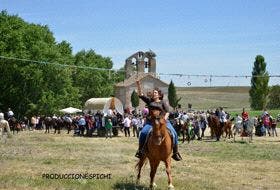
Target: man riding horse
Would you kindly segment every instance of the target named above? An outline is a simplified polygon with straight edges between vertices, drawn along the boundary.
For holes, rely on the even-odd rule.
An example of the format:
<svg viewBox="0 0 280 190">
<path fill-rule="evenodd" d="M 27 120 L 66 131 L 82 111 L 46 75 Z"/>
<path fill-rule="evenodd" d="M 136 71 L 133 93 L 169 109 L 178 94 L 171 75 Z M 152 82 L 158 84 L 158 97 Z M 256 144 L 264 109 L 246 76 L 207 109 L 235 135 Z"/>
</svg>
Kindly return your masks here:
<svg viewBox="0 0 280 190">
<path fill-rule="evenodd" d="M 8 120 L 14 117 L 14 113 L 11 108 L 8 108 L 7 117 Z"/>
<path fill-rule="evenodd" d="M 172 158 L 177 161 L 183 160 L 179 153 L 178 150 L 178 138 L 177 134 L 175 130 L 171 124 L 168 119 L 169 113 L 169 106 L 163 100 L 163 95 L 159 89 L 154 89 L 151 97 L 147 97 L 142 93 L 140 85 L 140 81 L 136 82 L 138 89 L 138 94 L 141 99 L 148 105 L 149 110 L 153 110 L 154 109 L 159 110 L 161 111 L 161 115 L 165 120 L 168 128 L 172 135 L 173 143 L 173 153 Z M 135 156 L 139 158 L 143 156 L 145 144 L 147 136 L 151 130 L 152 128 L 152 123 L 150 118 L 148 117 L 145 125 L 141 131 L 139 139 L 139 147 L 137 152 Z"/>
</svg>

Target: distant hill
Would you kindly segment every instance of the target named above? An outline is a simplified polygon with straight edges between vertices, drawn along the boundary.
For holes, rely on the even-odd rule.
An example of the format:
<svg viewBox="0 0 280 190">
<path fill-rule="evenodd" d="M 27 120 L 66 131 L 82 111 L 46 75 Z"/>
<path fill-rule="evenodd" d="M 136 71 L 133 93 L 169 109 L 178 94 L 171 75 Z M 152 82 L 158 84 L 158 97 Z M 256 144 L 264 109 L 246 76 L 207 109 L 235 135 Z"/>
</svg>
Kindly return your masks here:
<svg viewBox="0 0 280 190">
<path fill-rule="evenodd" d="M 187 109 L 188 103 L 192 104 L 192 108 L 196 110 L 200 110 L 215 109 L 222 106 L 228 111 L 241 111 L 243 107 L 247 109 L 250 107 L 249 100 L 249 91 L 250 87 L 177 87 L 177 96 L 183 98 L 180 102 L 183 109 Z"/>
</svg>

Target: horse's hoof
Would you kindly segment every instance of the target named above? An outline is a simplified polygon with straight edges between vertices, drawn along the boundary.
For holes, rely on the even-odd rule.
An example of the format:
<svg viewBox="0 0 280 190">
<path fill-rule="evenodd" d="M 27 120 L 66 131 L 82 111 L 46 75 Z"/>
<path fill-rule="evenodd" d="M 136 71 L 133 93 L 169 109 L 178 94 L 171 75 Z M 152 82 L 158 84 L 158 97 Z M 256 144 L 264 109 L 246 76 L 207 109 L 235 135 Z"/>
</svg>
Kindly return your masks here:
<svg viewBox="0 0 280 190">
<path fill-rule="evenodd" d="M 173 185 L 171 184 L 168 186 L 168 190 L 174 190 L 175 189 Z"/>
</svg>

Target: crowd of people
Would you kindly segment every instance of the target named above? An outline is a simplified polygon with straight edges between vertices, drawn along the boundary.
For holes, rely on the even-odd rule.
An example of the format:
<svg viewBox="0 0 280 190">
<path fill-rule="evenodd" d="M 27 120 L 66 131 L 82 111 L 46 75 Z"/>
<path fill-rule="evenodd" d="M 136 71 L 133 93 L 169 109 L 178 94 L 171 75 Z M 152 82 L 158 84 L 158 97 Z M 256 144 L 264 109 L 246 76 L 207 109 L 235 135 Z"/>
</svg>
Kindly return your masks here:
<svg viewBox="0 0 280 190">
<path fill-rule="evenodd" d="M 139 138 L 141 131 L 147 122 L 148 108 L 144 108 L 142 111 L 138 110 L 131 113 L 125 113 L 122 117 L 119 113 L 113 112 L 109 115 L 105 115 L 99 111 L 95 113 L 81 114 L 67 114 L 60 116 L 54 115 L 50 117 L 54 120 L 60 120 L 72 123 L 72 128 L 75 136 L 92 136 L 97 129 L 104 128 L 106 138 L 113 136 L 113 127 L 119 127 L 124 134 L 125 138 L 130 136 Z M 169 119 L 176 132 L 181 133 L 177 130 L 180 120 L 187 123 L 192 128 L 199 141 L 204 135 L 204 131 L 208 125 L 207 118 L 207 114 L 213 114 L 218 117 L 222 127 L 229 119 L 234 120 L 235 125 L 239 125 L 246 131 L 250 117 L 244 108 L 241 114 L 237 114 L 233 117 L 222 108 L 218 108 L 214 111 L 210 110 L 204 111 L 186 111 L 177 109 L 171 113 L 170 111 Z M 278 136 L 276 128 L 277 124 L 277 120 L 271 116 L 267 110 L 264 110 L 262 114 L 251 117 L 253 123 L 255 128 L 255 135 L 260 136 Z M 41 130 L 46 129 L 44 122 L 45 116 L 35 115 L 30 118 L 24 117 L 20 122 L 22 130 Z M 7 120 L 7 121 L 16 116 L 10 107 L 5 114 L 1 112 L 2 117 L 1 120 Z"/>
<path fill-rule="evenodd" d="M 47 125 L 46 118 L 51 118 L 53 122 L 52 126 L 56 131 L 60 122 L 65 126 L 60 126 L 60 130 L 64 127 L 68 129 L 68 134 L 72 128 L 73 130 L 73 136 L 93 136 L 93 132 L 103 129 L 105 138 L 113 138 L 113 128 L 119 129 L 123 132 L 125 137 L 135 137 L 139 139 L 139 147 L 135 156 L 141 158 L 145 151 L 145 144 L 147 136 L 152 127 L 149 113 L 151 109 L 157 109 L 163 112 L 163 117 L 166 117 L 166 121 L 167 127 L 170 131 L 173 141 L 173 153 L 172 158 L 178 162 L 182 159 L 178 150 L 178 137 L 182 129 L 181 123 L 179 122 L 187 123 L 187 127 L 192 131 L 193 135 L 192 140 L 196 139 L 201 140 L 204 136 L 204 132 L 208 125 L 208 116 L 213 115 L 217 117 L 222 128 L 229 120 L 233 122 L 235 126 L 241 126 L 241 131 L 245 131 L 251 121 L 252 121 L 255 129 L 255 135 L 260 136 L 278 136 L 276 128 L 277 124 L 276 120 L 265 109 L 261 115 L 250 118 L 248 112 L 243 108 L 242 114 L 236 114 L 234 118 L 221 107 L 214 111 L 210 110 L 204 111 L 185 111 L 176 109 L 175 111 L 169 112 L 166 104 L 158 102 L 156 103 L 150 103 L 154 100 L 145 100 L 148 106 L 142 110 L 128 112 L 123 115 L 112 110 L 111 110 L 110 114 L 105 114 L 98 111 L 96 113 L 78 114 L 71 115 L 69 114 L 65 114 L 61 116 L 53 115 L 52 117 L 38 116 L 33 116 L 30 118 L 25 117 L 20 123 L 22 130 L 41 130 L 46 129 L 44 133 L 47 133 Z M 6 113 L 0 113 L 0 125 L 6 125 L 6 127 L 2 127 L 2 137 L 5 131 L 9 134 L 10 130 L 7 126 L 10 120 L 16 116 L 10 107 Z M 154 89 L 155 96 L 160 97 L 160 91 Z"/>
</svg>

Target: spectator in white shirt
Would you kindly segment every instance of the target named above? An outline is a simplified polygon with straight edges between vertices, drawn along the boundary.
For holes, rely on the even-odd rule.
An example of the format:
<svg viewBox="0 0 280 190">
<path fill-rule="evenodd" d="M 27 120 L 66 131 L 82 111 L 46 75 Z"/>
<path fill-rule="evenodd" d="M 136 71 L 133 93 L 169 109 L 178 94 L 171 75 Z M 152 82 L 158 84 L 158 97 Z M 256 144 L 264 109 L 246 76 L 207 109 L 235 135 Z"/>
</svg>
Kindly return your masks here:
<svg viewBox="0 0 280 190">
<path fill-rule="evenodd" d="M 130 131 L 131 123 L 131 119 L 129 115 L 126 115 L 125 118 L 122 123 L 124 124 L 124 128 L 125 136 L 128 137 L 126 136 L 130 137 Z"/>
</svg>

